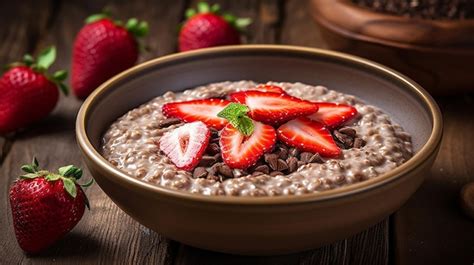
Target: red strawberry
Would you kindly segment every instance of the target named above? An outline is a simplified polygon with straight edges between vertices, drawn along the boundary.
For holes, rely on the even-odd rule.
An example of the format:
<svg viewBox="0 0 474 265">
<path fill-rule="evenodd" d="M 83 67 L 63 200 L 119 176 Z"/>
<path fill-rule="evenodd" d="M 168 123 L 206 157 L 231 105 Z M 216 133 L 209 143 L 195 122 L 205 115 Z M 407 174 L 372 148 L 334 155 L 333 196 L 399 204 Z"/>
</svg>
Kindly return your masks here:
<svg viewBox="0 0 474 265">
<path fill-rule="evenodd" d="M 139 51 L 139 46 L 135 38 L 141 37 L 147 34 L 148 27 L 146 22 L 139 22 L 135 19 L 130 19 L 125 26 L 121 26 L 105 15 L 93 15 L 86 20 L 87 24 L 80 31 L 76 37 L 73 48 L 72 67 L 72 87 L 75 94 L 79 99 L 84 99 L 94 90 L 104 82 L 113 76 L 131 67 L 136 63 Z"/>
<path fill-rule="evenodd" d="M 210 7 L 207 3 L 203 2 L 198 4 L 198 13 L 192 9 L 188 9 L 186 12 L 187 19 L 181 29 L 179 35 L 179 51 L 187 51 L 202 48 L 225 45 L 240 44 L 240 31 L 251 23 L 250 19 L 238 19 L 235 17 L 228 14 L 224 15 L 219 15 L 219 6 L 216 4 Z"/>
<path fill-rule="evenodd" d="M 230 94 L 231 100 L 248 106 L 250 110 L 249 116 L 255 120 L 274 125 L 282 123 L 300 116 L 310 115 L 318 110 L 318 106 L 312 102 L 293 97 L 286 94 L 261 92 L 262 91 L 242 91 Z"/>
<path fill-rule="evenodd" d="M 10 189 L 10 201 L 15 233 L 18 243 L 23 250 L 29 253 L 37 253 L 47 248 L 61 238 L 73 228 L 80 220 L 84 212 L 85 206 L 89 207 L 87 199 L 81 187 L 76 182 L 82 175 L 82 170 L 71 165 L 59 169 L 59 173 L 54 173 L 38 169 L 38 164 L 35 158 L 33 164 L 29 165 L 25 165 L 21 168 L 28 174 L 23 175 L 14 183 Z M 82 186 L 92 185 L 92 181 L 87 184 Z"/>
<path fill-rule="evenodd" d="M 210 129 L 202 122 L 198 121 L 196 122 L 188 123 L 181 126 L 166 133 L 160 138 L 159 145 L 160 150 L 164 152 L 176 166 L 178 168 L 186 170 L 192 170 L 199 162 L 208 145 L 210 137 Z"/>
<path fill-rule="evenodd" d="M 221 147 L 223 160 L 229 167 L 234 168 L 245 169 L 255 164 L 260 157 L 266 152 L 272 149 L 276 141 L 276 133 L 273 127 L 259 122 L 253 121 L 254 128 L 253 132 L 250 136 L 246 136 L 232 125 L 229 123 L 222 131 L 220 137 L 220 145 Z"/>
<path fill-rule="evenodd" d="M 264 92 L 277 93 L 286 94 L 286 92 L 280 87 L 275 85 L 261 84 L 257 86 L 257 87 L 249 89 L 246 91 L 250 90 L 254 90 Z"/>
<path fill-rule="evenodd" d="M 5 134 L 29 125 L 34 122 L 48 115 L 55 108 L 59 97 L 58 86 L 67 94 L 67 88 L 61 83 L 67 76 L 67 71 L 58 71 L 52 76 L 48 76 L 46 71 L 55 60 L 56 52 L 55 47 L 50 47 L 42 52 L 36 61 L 30 55 L 26 55 L 24 59 L 24 63 L 14 63 L 10 69 L 0 77 L 0 134 Z"/>
<path fill-rule="evenodd" d="M 325 102 L 316 103 L 319 107 L 319 111 L 307 117 L 313 120 L 318 121 L 323 123 L 330 128 L 334 128 L 339 126 L 350 120 L 358 114 L 357 110 L 353 107 L 349 105 L 333 103 Z"/>
<path fill-rule="evenodd" d="M 324 124 L 311 120 L 305 117 L 301 117 L 290 121 L 282 125 L 277 129 L 278 137 L 281 141 L 300 150 L 314 153 L 318 153 L 322 156 L 329 157 L 338 157 L 341 153 L 341 151 L 333 139 L 331 134 Z"/>
<path fill-rule="evenodd" d="M 178 118 L 185 122 L 202 121 L 208 126 L 220 130 L 227 124 L 227 120 L 222 118 L 217 117 L 217 114 L 225 108 L 230 102 L 226 100 L 220 99 L 210 98 L 212 99 L 203 99 L 193 100 L 181 102 L 174 102 L 163 105 L 162 110 L 163 114 L 170 117 Z"/>
</svg>

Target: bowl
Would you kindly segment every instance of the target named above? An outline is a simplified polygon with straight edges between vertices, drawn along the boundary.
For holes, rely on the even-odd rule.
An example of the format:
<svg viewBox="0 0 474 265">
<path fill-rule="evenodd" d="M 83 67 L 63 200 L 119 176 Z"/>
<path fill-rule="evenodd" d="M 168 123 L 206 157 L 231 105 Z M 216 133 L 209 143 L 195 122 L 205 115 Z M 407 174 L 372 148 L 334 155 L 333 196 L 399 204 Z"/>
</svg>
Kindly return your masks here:
<svg viewBox="0 0 474 265">
<path fill-rule="evenodd" d="M 199 248 L 228 253 L 250 255 L 266 255 L 290 253 L 310 249 L 348 237 L 382 220 L 398 209 L 421 184 L 437 153 L 442 133 L 442 119 L 437 105 L 426 91 L 406 77 L 388 68 L 364 59 L 345 54 L 323 50 L 286 46 L 262 45 L 249 45 L 212 48 L 166 56 L 143 63 L 114 77 L 102 85 L 88 97 L 78 113 L 76 127 L 77 140 L 87 166 L 96 181 L 106 194 L 126 213 L 143 225 L 174 240 Z M 111 123 L 128 111 L 168 91 L 179 91 L 200 85 L 224 80 L 287 81 L 321 85 L 360 97 L 369 103 L 381 107 L 387 112 L 413 136 L 415 155 L 408 161 L 399 167 L 374 179 L 340 188 L 318 193 L 294 196 L 258 197 L 207 196 L 168 189 L 139 180 L 117 169 L 100 155 L 101 137 Z"/>
<path fill-rule="evenodd" d="M 473 91 L 474 83 L 474 75 L 464 69 L 471 69 L 471 62 L 474 58 L 474 20 L 432 20 L 399 16 L 377 12 L 357 6 L 349 0 L 311 0 L 311 14 L 315 21 L 319 24 L 322 35 L 325 41 L 331 49 L 346 52 L 373 60 L 394 68 L 412 78 L 433 94 L 442 95 L 455 94 Z"/>
</svg>

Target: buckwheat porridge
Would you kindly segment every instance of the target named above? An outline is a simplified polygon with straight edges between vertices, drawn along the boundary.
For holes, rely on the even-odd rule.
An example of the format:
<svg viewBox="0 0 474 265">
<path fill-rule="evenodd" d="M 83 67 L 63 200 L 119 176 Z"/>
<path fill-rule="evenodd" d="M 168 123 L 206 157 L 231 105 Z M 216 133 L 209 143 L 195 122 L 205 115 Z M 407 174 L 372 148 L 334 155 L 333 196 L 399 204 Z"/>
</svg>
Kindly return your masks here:
<svg viewBox="0 0 474 265">
<path fill-rule="evenodd" d="M 412 156 L 411 136 L 379 108 L 366 104 L 358 98 L 319 86 L 312 86 L 299 83 L 283 83 L 269 82 L 263 86 L 251 81 L 215 83 L 190 89 L 179 93 L 168 92 L 128 112 L 112 124 L 103 137 L 102 155 L 111 163 L 119 169 L 139 179 L 168 188 L 207 195 L 252 196 L 273 196 L 312 193 L 332 189 L 373 178 L 402 164 Z M 225 107 L 232 116 L 215 115 Z M 234 110 L 229 107 L 229 101 L 240 103 L 232 103 Z M 209 117 L 202 114 L 209 109 Z M 275 88 L 282 89 L 281 96 Z M 320 103 L 316 107 L 313 102 Z"/>
</svg>

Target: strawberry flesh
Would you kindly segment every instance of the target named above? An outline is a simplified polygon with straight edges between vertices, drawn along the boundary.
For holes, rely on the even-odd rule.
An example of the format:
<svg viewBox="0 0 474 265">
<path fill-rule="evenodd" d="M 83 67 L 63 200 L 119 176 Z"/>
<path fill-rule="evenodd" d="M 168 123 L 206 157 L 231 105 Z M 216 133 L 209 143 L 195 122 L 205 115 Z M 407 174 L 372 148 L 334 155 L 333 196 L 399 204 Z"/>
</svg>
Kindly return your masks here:
<svg viewBox="0 0 474 265">
<path fill-rule="evenodd" d="M 221 133 L 220 139 L 220 143 L 223 161 L 231 168 L 245 169 L 255 164 L 260 157 L 266 152 L 272 149 L 276 141 L 276 133 L 274 127 L 258 122 L 254 121 L 254 130 L 252 134 L 247 137 L 230 124 L 226 125 Z"/>
<path fill-rule="evenodd" d="M 280 126 L 277 131 L 279 140 L 290 146 L 300 149 L 300 150 L 315 153 L 319 153 L 321 156 L 334 158 L 340 156 L 341 152 L 340 148 L 336 144 L 330 132 L 325 125 L 319 122 L 311 120 L 305 117 L 301 117 L 290 121 Z"/>
<path fill-rule="evenodd" d="M 174 102 L 165 104 L 162 108 L 162 112 L 168 117 L 178 118 L 185 122 L 190 122 L 199 121 L 203 122 L 208 126 L 220 130 L 227 124 L 227 120 L 223 118 L 217 117 L 217 114 L 225 108 L 231 102 L 226 100 L 220 99 L 210 98 L 212 99 L 202 99 L 180 102 Z"/>
<path fill-rule="evenodd" d="M 358 113 L 357 109 L 349 105 L 333 103 L 325 102 L 319 102 L 315 104 L 317 104 L 319 108 L 317 112 L 307 117 L 311 119 L 311 120 L 318 121 L 323 123 L 330 128 L 335 128 L 349 121 L 357 115 Z"/>
<path fill-rule="evenodd" d="M 317 105 L 309 101 L 304 100 L 284 94 L 258 91 L 241 91 L 241 92 L 230 93 L 231 100 L 248 106 L 250 110 L 249 116 L 255 120 L 274 125 L 280 124 L 300 116 L 306 116 L 315 113 L 318 109 Z"/>
<path fill-rule="evenodd" d="M 200 161 L 209 143 L 211 131 L 203 122 L 197 121 L 196 122 L 188 123 L 182 126 L 167 132 L 160 138 L 159 145 L 160 150 L 164 152 L 170 159 L 174 163 L 177 168 L 185 170 L 192 170 Z"/>
</svg>

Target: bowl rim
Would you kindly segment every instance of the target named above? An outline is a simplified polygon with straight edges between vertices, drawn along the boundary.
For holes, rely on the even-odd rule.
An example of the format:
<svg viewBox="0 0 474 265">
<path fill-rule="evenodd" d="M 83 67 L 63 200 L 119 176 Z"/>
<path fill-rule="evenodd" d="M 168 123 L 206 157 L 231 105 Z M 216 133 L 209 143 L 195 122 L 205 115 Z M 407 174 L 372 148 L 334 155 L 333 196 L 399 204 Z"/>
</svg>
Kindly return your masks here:
<svg viewBox="0 0 474 265">
<path fill-rule="evenodd" d="M 311 16 L 313 19 L 324 27 L 346 37 L 361 41 L 404 49 L 415 50 L 425 52 L 441 53 L 446 52 L 457 54 L 470 54 L 474 53 L 474 49 L 466 46 L 433 46 L 417 43 L 402 42 L 391 39 L 386 39 L 371 35 L 353 31 L 329 20 L 323 13 L 318 10 L 317 5 L 323 5 L 323 0 L 311 0 L 310 5 L 312 9 Z M 338 0 L 331 3 L 333 9 L 342 8 L 350 9 L 354 16 L 359 18 L 363 17 L 370 18 L 374 20 L 378 20 L 382 17 L 394 22 L 416 21 L 443 31 L 448 31 L 453 27 L 461 25 L 464 27 L 474 28 L 474 19 L 456 20 L 434 20 L 418 18 L 409 18 L 392 14 L 380 12 L 377 12 L 367 8 L 363 8 L 348 0 Z"/>
<path fill-rule="evenodd" d="M 389 68 L 374 62 L 355 56 L 343 53 L 320 49 L 285 45 L 233 45 L 203 49 L 192 51 L 172 54 L 147 61 L 137 65 L 111 78 L 96 89 L 83 103 L 78 113 L 76 121 L 76 134 L 77 142 L 84 156 L 108 175 L 129 188 L 139 191 L 155 193 L 175 199 L 221 204 L 260 205 L 276 205 L 314 202 L 345 198 L 352 195 L 369 191 L 401 178 L 410 172 L 415 170 L 435 153 L 440 144 L 442 135 L 442 117 L 438 106 L 432 97 L 419 85 L 407 77 Z M 100 96 L 114 85 L 128 76 L 153 66 L 184 58 L 193 58 L 211 54 L 216 55 L 230 53 L 234 55 L 240 52 L 289 52 L 297 54 L 311 54 L 344 61 L 359 66 L 369 68 L 373 71 L 399 81 L 412 92 L 428 106 L 430 118 L 434 121 L 430 136 L 426 142 L 415 155 L 406 162 L 396 168 L 378 176 L 378 177 L 338 188 L 319 192 L 300 195 L 265 196 L 261 197 L 243 196 L 217 196 L 197 194 L 171 189 L 140 180 L 116 168 L 105 159 L 93 146 L 86 133 L 86 123 L 92 107 L 99 102 Z"/>
</svg>

